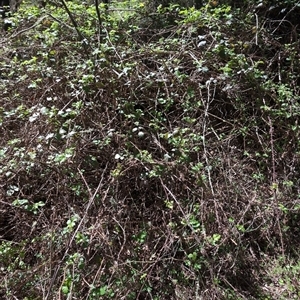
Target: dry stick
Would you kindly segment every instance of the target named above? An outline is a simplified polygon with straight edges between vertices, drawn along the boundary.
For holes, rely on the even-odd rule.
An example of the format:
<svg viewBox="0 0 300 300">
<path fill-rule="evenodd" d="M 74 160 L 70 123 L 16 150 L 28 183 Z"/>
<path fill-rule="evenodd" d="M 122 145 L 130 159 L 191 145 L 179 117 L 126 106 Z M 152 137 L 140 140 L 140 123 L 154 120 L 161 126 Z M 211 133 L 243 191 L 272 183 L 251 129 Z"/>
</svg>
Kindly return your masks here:
<svg viewBox="0 0 300 300">
<path fill-rule="evenodd" d="M 276 169 L 275 162 L 275 157 L 274 144 L 273 133 L 274 129 L 272 123 L 272 121 L 270 117 L 268 117 L 269 124 L 270 128 L 270 138 L 272 161 L 272 186 L 275 203 L 276 207 L 276 211 L 278 211 L 278 207 L 277 188 L 278 188 L 276 183 L 277 179 Z M 277 216 L 277 223 L 279 232 L 282 254 L 284 257 L 284 248 L 283 237 L 281 228 L 278 215 Z"/>
<path fill-rule="evenodd" d="M 276 172 L 275 161 L 274 147 L 273 132 L 273 127 L 272 122 L 270 118 L 271 117 L 268 117 L 269 121 L 270 130 L 269 134 L 270 133 L 271 152 L 272 156 L 272 182 L 275 183 L 277 178 Z"/>
<path fill-rule="evenodd" d="M 100 43 L 101 45 L 103 41 L 102 30 L 102 20 L 99 8 L 99 0 L 95 0 L 95 6 L 98 20 L 99 24 L 99 37 Z"/>
<path fill-rule="evenodd" d="M 8 40 L 12 40 L 19 35 L 30 30 L 34 28 L 38 25 L 46 18 L 47 18 L 47 15 L 44 16 L 40 18 L 31 26 L 20 31 L 15 33 L 4 39 L 0 41 L 0 45 L 3 44 L 7 43 Z"/>
<path fill-rule="evenodd" d="M 24 33 L 33 29 L 39 25 L 45 18 L 49 17 L 56 21 L 64 26 L 68 27 L 69 29 L 74 30 L 74 28 L 66 23 L 53 16 L 52 14 L 48 13 L 47 14 L 38 19 L 33 25 L 27 28 L 26 28 L 14 33 L 6 38 L 2 40 L 0 40 L 0 45 L 2 44 L 6 44 L 7 42 L 7 41 L 15 39 L 18 36 Z"/>
<path fill-rule="evenodd" d="M 210 78 L 206 83 L 207 93 L 208 91 L 207 99 L 207 103 L 205 104 L 203 99 L 204 112 L 203 133 L 203 147 L 205 160 L 207 167 L 207 171 L 209 184 L 212 195 L 214 198 L 214 202 L 216 217 L 218 224 L 219 227 L 220 225 L 220 219 L 219 217 L 217 203 L 215 198 L 215 194 L 212 182 L 210 168 L 207 150 L 206 147 L 206 139 L 205 141 L 206 133 L 207 121 L 209 113 L 208 110 L 209 110 L 209 106 L 214 99 L 216 90 L 216 84 L 213 91 L 212 98 L 210 97 L 211 91 L 211 90 L 210 86 L 212 81 Z"/>
<path fill-rule="evenodd" d="M 76 229 L 68 243 L 67 248 L 62 258 L 56 268 L 53 276 L 51 280 L 47 295 L 46 296 L 45 300 L 49 299 L 50 294 L 53 286 L 58 274 L 59 270 L 60 269 L 63 262 L 66 257 L 71 246 L 80 228 L 88 213 L 89 209 L 93 202 L 102 185 L 103 180 L 106 169 L 107 171 L 107 167 L 107 163 L 102 173 L 101 179 L 94 193 L 94 195 L 92 192 L 82 173 L 78 167 L 77 169 L 84 183 L 87 188 L 90 198 L 83 215 Z"/>
<path fill-rule="evenodd" d="M 121 229 L 123 234 L 123 242 L 120 250 L 119 251 L 117 258 L 117 262 L 119 261 L 120 257 L 121 254 L 125 246 L 126 242 L 126 233 L 124 228 L 120 223 L 114 216 L 113 219 L 118 225 Z"/>
<path fill-rule="evenodd" d="M 102 268 L 103 264 L 104 259 L 103 261 L 102 259 L 99 267 L 96 273 L 96 274 L 93 279 L 93 283 L 91 284 L 89 284 L 83 277 L 83 281 L 88 285 L 89 285 L 90 289 L 89 287 L 89 293 L 88 291 L 87 296 L 85 300 L 88 300 L 90 295 L 90 291 L 91 291 L 98 276 Z"/>
<path fill-rule="evenodd" d="M 255 40 L 255 44 L 258 45 L 258 30 L 259 32 L 258 28 L 259 24 L 258 17 L 258 16 L 255 12 L 256 22 L 256 27 Z"/>
<path fill-rule="evenodd" d="M 162 186 L 167 193 L 166 194 L 171 196 L 178 206 L 182 214 L 184 219 L 185 219 L 187 225 L 191 230 L 195 235 L 196 233 L 196 232 L 193 227 L 192 227 L 188 218 L 182 208 L 179 202 L 176 198 L 175 196 L 167 186 L 163 183 L 162 179 L 160 179 L 161 183 Z M 195 236 L 195 240 L 200 244 L 200 241 L 196 234 Z"/>
<path fill-rule="evenodd" d="M 73 16 L 71 12 L 66 4 L 64 0 L 60 0 L 70 19 L 79 37 L 79 38 L 83 45 L 83 47 L 87 56 L 89 53 L 87 46 L 88 44 L 87 40 L 83 35 L 80 30 L 79 31 L 78 25 Z"/>
<path fill-rule="evenodd" d="M 278 54 L 278 80 L 281 85 L 282 80 L 281 77 L 281 52 L 279 49 Z"/>
<path fill-rule="evenodd" d="M 204 110 L 204 120 L 205 120 L 203 124 L 203 146 L 205 159 L 207 166 L 207 171 L 209 183 L 212 194 L 213 195 L 214 195 L 214 191 L 212 183 L 210 171 L 209 166 L 208 156 L 207 153 L 205 137 L 206 132 L 206 128 L 207 122 L 206 122 L 208 115 L 208 111 L 210 103 L 213 99 L 211 101 L 210 96 L 210 88 L 211 80 L 207 81 L 206 85 L 208 93 L 207 99 L 207 103 L 206 106 L 203 100 Z"/>
<path fill-rule="evenodd" d="M 280 21 L 278 26 L 273 30 L 271 34 L 274 34 L 278 29 L 284 21 L 286 21 L 287 16 L 295 9 L 298 7 L 299 7 L 300 1 L 298 1 L 286 14 Z"/>
</svg>

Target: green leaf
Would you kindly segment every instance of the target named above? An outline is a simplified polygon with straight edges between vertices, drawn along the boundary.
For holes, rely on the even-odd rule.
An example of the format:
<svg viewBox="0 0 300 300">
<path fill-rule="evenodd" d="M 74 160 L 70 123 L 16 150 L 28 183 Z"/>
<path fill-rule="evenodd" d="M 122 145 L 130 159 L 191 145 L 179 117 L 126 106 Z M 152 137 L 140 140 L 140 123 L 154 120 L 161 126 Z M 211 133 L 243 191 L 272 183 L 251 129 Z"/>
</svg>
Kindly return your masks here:
<svg viewBox="0 0 300 300">
<path fill-rule="evenodd" d="M 62 292 L 65 296 L 66 295 L 69 293 L 69 289 L 68 286 L 62 286 Z"/>
<path fill-rule="evenodd" d="M 107 290 L 107 286 L 104 286 L 99 289 L 99 294 L 100 296 L 104 296 L 106 294 Z"/>
</svg>

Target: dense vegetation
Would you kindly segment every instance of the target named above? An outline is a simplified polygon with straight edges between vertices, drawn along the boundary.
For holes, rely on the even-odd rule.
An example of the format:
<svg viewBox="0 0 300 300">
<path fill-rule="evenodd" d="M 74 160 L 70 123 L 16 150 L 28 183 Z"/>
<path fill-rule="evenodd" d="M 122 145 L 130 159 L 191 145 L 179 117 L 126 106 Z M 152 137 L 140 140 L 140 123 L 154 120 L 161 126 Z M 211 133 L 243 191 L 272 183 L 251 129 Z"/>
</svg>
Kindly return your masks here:
<svg viewBox="0 0 300 300">
<path fill-rule="evenodd" d="M 7 32 L 1 31 L 0 51 L 0 299 L 299 299 L 300 295 L 300 162 L 299 117 L 300 113 L 299 80 L 300 67 L 299 52 L 299 2 L 291 0 L 273 1 L 178 1 L 179 4 L 133 1 L 114 1 L 107 6 L 100 2 L 98 9 L 88 1 L 49 1 L 45 7 L 27 0 L 10 19 L 12 26 Z"/>
</svg>

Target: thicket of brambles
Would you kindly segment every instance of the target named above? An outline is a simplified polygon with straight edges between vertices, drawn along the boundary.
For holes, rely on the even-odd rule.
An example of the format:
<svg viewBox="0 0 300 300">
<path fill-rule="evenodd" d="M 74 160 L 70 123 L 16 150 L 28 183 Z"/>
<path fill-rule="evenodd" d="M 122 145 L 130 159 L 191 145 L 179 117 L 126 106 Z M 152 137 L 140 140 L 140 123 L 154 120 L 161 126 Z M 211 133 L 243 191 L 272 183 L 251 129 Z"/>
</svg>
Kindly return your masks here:
<svg viewBox="0 0 300 300">
<path fill-rule="evenodd" d="M 300 235 L 300 156 L 299 121 L 300 109 L 299 86 L 299 22 L 300 4 L 296 1 L 176 1 L 112 1 L 108 4 L 94 2 L 53 0 L 44 7 L 30 0 L 22 2 L 17 12 L 9 18 L 11 26 L 7 32 L 1 31 L 0 51 L 0 299 L 286 299 L 299 299 L 300 269 L 299 257 Z"/>
</svg>

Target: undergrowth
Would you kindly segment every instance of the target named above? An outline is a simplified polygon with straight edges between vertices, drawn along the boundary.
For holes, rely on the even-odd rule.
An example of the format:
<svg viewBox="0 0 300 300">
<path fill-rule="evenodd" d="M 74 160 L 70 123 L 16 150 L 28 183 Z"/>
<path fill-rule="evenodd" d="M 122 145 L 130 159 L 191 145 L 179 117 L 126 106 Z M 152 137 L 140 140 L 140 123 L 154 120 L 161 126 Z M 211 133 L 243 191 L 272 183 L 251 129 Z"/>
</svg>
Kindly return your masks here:
<svg viewBox="0 0 300 300">
<path fill-rule="evenodd" d="M 228 1 L 210 2 L 199 9 L 171 5 L 154 9 L 137 1 L 99 5 L 99 16 L 94 5 L 78 1 L 66 2 L 67 8 L 60 2 L 53 1 L 43 9 L 24 1 L 18 12 L 11 17 L 13 27 L 1 37 L 0 64 L 0 135 L 0 236 L 1 299 L 299 299 L 299 228 L 300 212 L 299 189 L 299 58 L 298 23 L 299 5 L 294 1 L 279 1 L 272 10 L 255 0 L 237 7 Z"/>
</svg>

